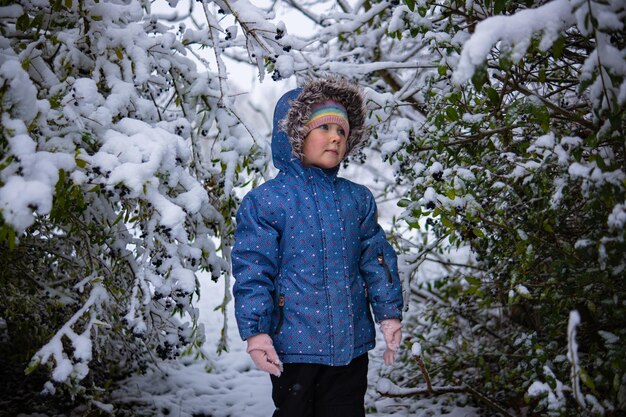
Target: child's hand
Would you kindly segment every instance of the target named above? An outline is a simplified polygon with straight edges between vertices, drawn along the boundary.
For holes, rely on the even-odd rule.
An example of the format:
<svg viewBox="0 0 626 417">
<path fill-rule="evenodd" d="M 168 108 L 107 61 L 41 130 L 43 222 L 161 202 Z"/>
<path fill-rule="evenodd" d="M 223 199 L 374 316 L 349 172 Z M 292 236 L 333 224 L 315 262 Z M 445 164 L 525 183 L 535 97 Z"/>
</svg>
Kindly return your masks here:
<svg viewBox="0 0 626 417">
<path fill-rule="evenodd" d="M 261 333 L 247 339 L 247 351 L 250 355 L 257 368 L 261 370 L 269 373 L 279 378 L 283 370 L 283 365 L 278 356 L 273 344 L 271 337 L 265 333 Z"/>
<path fill-rule="evenodd" d="M 386 365 L 391 365 L 395 360 L 395 355 L 399 347 L 400 342 L 402 338 L 402 331 L 401 333 L 402 326 L 399 319 L 389 319 L 380 321 L 380 328 L 383 334 L 386 345 L 386 350 L 384 354 L 384 361 Z"/>
</svg>

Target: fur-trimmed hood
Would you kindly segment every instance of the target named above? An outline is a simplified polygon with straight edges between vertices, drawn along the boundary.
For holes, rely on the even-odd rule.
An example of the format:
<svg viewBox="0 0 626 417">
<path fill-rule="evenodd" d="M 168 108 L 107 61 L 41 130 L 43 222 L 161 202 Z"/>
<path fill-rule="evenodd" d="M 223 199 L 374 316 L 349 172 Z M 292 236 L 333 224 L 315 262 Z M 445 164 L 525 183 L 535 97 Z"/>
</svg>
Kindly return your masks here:
<svg viewBox="0 0 626 417">
<path fill-rule="evenodd" d="M 335 78 L 309 79 L 302 87 L 292 90 L 284 95 L 279 101 L 276 107 L 274 117 L 274 128 L 272 144 L 274 151 L 275 166 L 280 169 L 276 160 L 278 156 L 286 157 L 286 155 L 276 155 L 276 145 L 283 146 L 284 138 L 288 141 L 292 155 L 301 161 L 303 144 L 307 133 L 306 123 L 310 119 L 312 106 L 317 103 L 330 100 L 341 103 L 347 110 L 350 127 L 346 153 L 346 157 L 358 151 L 368 139 L 369 129 L 365 124 L 367 113 L 363 91 L 359 86 L 348 81 Z"/>
</svg>

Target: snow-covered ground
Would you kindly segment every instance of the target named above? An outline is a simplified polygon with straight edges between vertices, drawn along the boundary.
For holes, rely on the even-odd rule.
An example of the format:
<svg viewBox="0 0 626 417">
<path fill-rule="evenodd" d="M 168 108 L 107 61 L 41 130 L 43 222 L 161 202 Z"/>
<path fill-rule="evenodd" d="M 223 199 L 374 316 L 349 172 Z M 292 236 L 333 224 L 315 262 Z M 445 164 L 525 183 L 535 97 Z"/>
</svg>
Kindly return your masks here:
<svg viewBox="0 0 626 417">
<path fill-rule="evenodd" d="M 218 356 L 216 350 L 222 325 L 222 315 L 214 310 L 222 301 L 224 285 L 222 281 L 214 283 L 207 277 L 202 277 L 202 296 L 198 303 L 207 338 L 205 349 L 209 359 L 205 361 L 195 361 L 190 358 L 160 364 L 160 370 L 151 371 L 145 375 L 133 377 L 126 382 L 124 388 L 116 393 L 116 398 L 135 406 L 138 416 L 142 409 L 149 416 L 204 417 L 270 417 L 274 409 L 271 397 L 271 384 L 268 375 L 256 369 L 245 350 L 245 342 L 240 340 L 236 327 L 232 301 L 227 308 L 229 351 Z M 391 371 L 382 362 L 384 343 L 379 333 L 378 345 L 370 354 L 369 387 L 366 397 L 367 415 L 371 417 L 403 417 L 407 416 L 426 417 L 434 416 L 449 417 L 473 417 L 478 415 L 478 410 L 470 407 L 453 407 L 441 404 L 443 398 L 407 398 L 397 399 L 381 397 L 376 391 L 376 383 Z M 392 365 L 402 367 L 402 362 Z"/>
</svg>

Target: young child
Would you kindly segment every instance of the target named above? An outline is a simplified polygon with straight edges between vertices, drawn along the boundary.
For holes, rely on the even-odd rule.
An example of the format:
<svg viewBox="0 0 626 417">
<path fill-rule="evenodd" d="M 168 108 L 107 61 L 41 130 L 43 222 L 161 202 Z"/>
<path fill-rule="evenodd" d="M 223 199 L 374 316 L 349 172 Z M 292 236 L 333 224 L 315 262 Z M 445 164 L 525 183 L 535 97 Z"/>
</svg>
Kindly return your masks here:
<svg viewBox="0 0 626 417">
<path fill-rule="evenodd" d="M 256 366 L 271 374 L 272 396 L 276 409 L 274 417 L 332 416 L 365 417 L 364 398 L 367 386 L 368 353 L 375 345 L 375 329 L 370 307 L 383 333 L 387 348 L 384 354 L 385 363 L 392 364 L 401 339 L 402 293 L 397 270 L 397 257 L 377 222 L 377 210 L 373 196 L 367 188 L 337 176 L 341 161 L 367 140 L 368 130 L 365 126 L 366 110 L 362 91 L 355 84 L 333 78 L 310 81 L 280 98 L 275 108 L 272 142 L 273 163 L 279 171 L 278 176 L 246 194 L 238 211 L 233 261 L 235 310 L 239 331 Z"/>
</svg>

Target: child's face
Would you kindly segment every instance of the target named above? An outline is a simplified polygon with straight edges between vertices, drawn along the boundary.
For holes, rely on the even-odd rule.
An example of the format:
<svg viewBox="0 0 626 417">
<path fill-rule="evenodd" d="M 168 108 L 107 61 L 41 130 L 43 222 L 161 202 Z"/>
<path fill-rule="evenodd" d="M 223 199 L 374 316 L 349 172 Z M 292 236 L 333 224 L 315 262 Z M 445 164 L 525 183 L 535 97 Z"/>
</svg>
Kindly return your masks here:
<svg viewBox="0 0 626 417">
<path fill-rule="evenodd" d="M 328 123 L 320 126 L 310 131 L 305 138 L 302 150 L 303 152 L 303 165 L 308 166 L 314 166 L 326 169 L 330 169 L 339 165 L 346 153 L 347 141 L 344 129 L 336 123 Z"/>
</svg>

